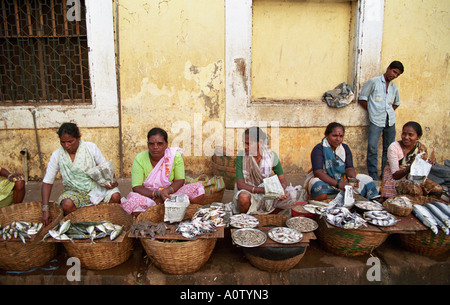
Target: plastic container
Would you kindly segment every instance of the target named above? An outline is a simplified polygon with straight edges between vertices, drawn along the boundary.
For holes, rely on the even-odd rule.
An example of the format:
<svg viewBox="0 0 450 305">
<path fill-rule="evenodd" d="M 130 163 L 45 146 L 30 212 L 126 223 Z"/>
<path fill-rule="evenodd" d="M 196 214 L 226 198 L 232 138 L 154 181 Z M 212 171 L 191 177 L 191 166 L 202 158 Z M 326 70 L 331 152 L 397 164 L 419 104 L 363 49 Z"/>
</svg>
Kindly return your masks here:
<svg viewBox="0 0 450 305">
<path fill-rule="evenodd" d="M 298 201 L 297 203 L 296 201 L 295 207 L 291 208 L 291 216 L 294 217 L 300 216 L 305 217 L 312 218 L 310 219 L 315 219 L 315 214 L 309 213 L 305 211 L 306 212 L 301 212 L 298 210 L 305 210 L 303 209 L 299 209 L 296 207 L 300 207 L 309 202 L 306 201 Z"/>
</svg>

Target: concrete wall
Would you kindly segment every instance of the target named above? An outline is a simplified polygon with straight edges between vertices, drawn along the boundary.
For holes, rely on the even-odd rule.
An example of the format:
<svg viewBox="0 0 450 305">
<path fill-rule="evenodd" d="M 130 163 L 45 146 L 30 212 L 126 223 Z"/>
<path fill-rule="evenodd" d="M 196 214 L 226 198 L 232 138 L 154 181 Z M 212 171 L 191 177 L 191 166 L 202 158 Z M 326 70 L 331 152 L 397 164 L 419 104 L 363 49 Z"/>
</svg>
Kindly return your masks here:
<svg viewBox="0 0 450 305">
<path fill-rule="evenodd" d="M 123 175 L 129 176 L 133 159 L 137 153 L 146 149 L 146 134 L 151 127 L 158 126 L 168 130 L 170 144 L 179 144 L 185 151 L 186 170 L 191 174 L 211 173 L 210 154 L 215 145 L 223 146 L 228 135 L 232 144 L 231 151 L 235 151 L 240 143 L 242 128 L 230 128 L 227 124 L 228 111 L 233 111 L 238 118 L 244 108 L 227 108 L 227 92 L 226 25 L 226 7 L 230 0 L 183 0 L 155 1 L 118 0 L 110 1 L 112 10 L 119 17 L 114 19 L 114 35 L 119 61 L 116 69 L 120 78 L 118 85 L 121 114 L 119 126 L 90 127 L 89 119 L 77 118 L 84 140 L 96 142 L 108 160 L 112 159 L 117 169 L 123 164 Z M 355 103 L 345 110 L 330 109 L 319 102 L 322 91 L 330 89 L 342 81 L 352 84 L 355 76 L 352 71 L 355 58 L 356 16 L 360 5 L 370 6 L 371 1 L 309 1 L 255 0 L 253 4 L 253 63 L 251 84 L 257 97 L 268 96 L 273 99 L 294 98 L 296 103 L 282 105 L 287 113 L 299 116 L 307 107 L 316 116 L 312 123 L 302 125 L 302 119 L 296 127 L 281 124 L 276 130 L 278 137 L 274 139 L 285 171 L 294 173 L 308 170 L 310 166 L 309 153 L 321 139 L 327 122 L 336 121 L 348 122 L 345 140 L 352 149 L 357 167 L 364 171 L 367 129 L 366 113 Z M 377 69 L 367 69 L 365 78 L 382 74 L 391 60 L 401 60 L 405 66 L 405 73 L 395 81 L 399 88 L 402 104 L 397 111 L 397 138 L 400 138 L 401 126 L 410 119 L 420 122 L 424 128 L 423 142 L 429 147 L 435 149 L 438 163 L 450 158 L 448 126 L 450 110 L 449 86 L 450 4 L 447 0 L 431 0 L 424 2 L 417 0 L 385 0 L 382 22 L 382 40 Z M 20 149 L 27 148 L 30 154 L 30 176 L 42 176 L 34 129 L 21 129 L 4 126 L 0 128 L 1 166 L 21 171 Z M 44 167 L 47 163 L 51 153 L 59 144 L 55 126 L 46 129 L 38 125 L 38 133 Z M 264 107 L 264 113 L 254 115 L 255 122 L 281 110 L 277 105 Z M 332 27 L 322 27 L 332 21 Z M 298 33 L 299 29 L 304 29 L 306 34 Z M 295 22 L 297 14 L 299 25 Z M 70 117 L 70 110 L 65 113 Z"/>
</svg>

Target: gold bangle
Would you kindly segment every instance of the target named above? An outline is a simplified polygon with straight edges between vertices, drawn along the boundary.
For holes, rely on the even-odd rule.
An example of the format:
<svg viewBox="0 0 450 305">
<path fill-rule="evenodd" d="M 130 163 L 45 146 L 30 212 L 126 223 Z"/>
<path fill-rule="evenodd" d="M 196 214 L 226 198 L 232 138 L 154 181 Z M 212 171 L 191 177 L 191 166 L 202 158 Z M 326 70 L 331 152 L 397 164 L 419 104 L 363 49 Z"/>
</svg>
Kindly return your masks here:
<svg viewBox="0 0 450 305">
<path fill-rule="evenodd" d="M 255 187 L 252 188 L 252 193 L 254 193 L 254 191 Z"/>
</svg>

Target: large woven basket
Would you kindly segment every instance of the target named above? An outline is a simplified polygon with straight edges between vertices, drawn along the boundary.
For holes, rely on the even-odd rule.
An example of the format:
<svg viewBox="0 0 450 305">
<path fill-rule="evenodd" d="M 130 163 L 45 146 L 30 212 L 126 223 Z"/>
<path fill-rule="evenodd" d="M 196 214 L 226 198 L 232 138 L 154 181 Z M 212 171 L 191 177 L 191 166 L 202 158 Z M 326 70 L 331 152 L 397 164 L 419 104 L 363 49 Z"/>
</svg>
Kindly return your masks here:
<svg viewBox="0 0 450 305">
<path fill-rule="evenodd" d="M 32 241 L 27 241 L 24 245 L 20 240 L 0 242 L 0 269 L 20 271 L 26 271 L 43 265 L 55 257 L 58 249 L 58 245 L 54 243 L 48 243 L 42 242 L 42 239 L 48 231 L 56 225 L 63 217 L 63 210 L 55 203 L 49 203 L 50 210 L 50 214 L 52 218 L 52 222 L 47 226 L 42 228 Z M 37 222 L 42 223 L 42 219 L 41 202 L 25 202 L 27 203 L 14 204 L 0 209 L 0 224 L 5 225 L 9 224 L 13 221 Z"/>
<path fill-rule="evenodd" d="M 299 254 L 289 258 L 285 259 L 278 260 L 270 259 L 256 255 L 255 254 L 259 252 L 257 249 L 244 249 L 245 256 L 249 261 L 252 265 L 261 270 L 271 272 L 277 272 L 286 271 L 291 269 L 298 264 L 303 257 L 306 251 L 306 247 L 298 247 Z M 269 214 L 265 215 L 254 215 L 260 222 L 259 226 L 263 227 L 266 226 L 286 226 L 286 221 L 289 217 L 276 214 Z M 279 248 L 271 249 L 273 248 L 265 248 L 265 253 L 272 251 L 280 250 Z"/>
<path fill-rule="evenodd" d="M 206 195 L 205 193 L 204 198 L 202 204 L 205 205 L 210 204 L 214 202 L 222 202 L 223 197 L 225 190 L 225 188 L 221 190 L 221 191 Z"/>
<path fill-rule="evenodd" d="M 431 230 L 422 230 L 424 231 L 419 231 L 414 234 L 398 234 L 398 237 L 403 248 L 409 251 L 420 254 L 426 256 L 432 257 L 446 254 L 450 254 L 450 235 L 446 235 L 445 233 L 440 230 L 438 234 L 434 234 Z"/>
<path fill-rule="evenodd" d="M 324 218 L 318 220 L 319 226 L 315 232 L 318 238 L 319 242 L 325 250 L 331 253 L 342 256 L 349 256 L 349 257 L 369 254 L 386 240 L 389 234 L 382 232 L 372 232 L 361 230 L 353 230 L 345 229 L 334 226 L 329 228 L 325 222 Z"/>
<path fill-rule="evenodd" d="M 72 223 L 79 222 L 92 221 L 99 222 L 104 220 L 108 220 L 114 224 L 124 226 L 124 237 L 122 241 L 94 242 L 93 244 L 89 239 L 84 242 L 63 242 L 64 246 L 70 256 L 79 258 L 82 266 L 88 269 L 101 270 L 112 268 L 119 265 L 128 260 L 131 254 L 134 239 L 128 237 L 127 231 L 129 230 L 132 224 L 132 216 L 126 213 L 118 203 L 103 203 L 93 206 L 82 207 L 67 215 L 62 221 L 70 219 Z"/>
<path fill-rule="evenodd" d="M 275 261 L 277 260 L 271 260 L 253 255 L 249 253 L 245 252 L 246 257 L 252 265 L 261 270 L 271 272 L 278 272 L 287 271 L 291 269 L 298 264 L 305 254 L 306 252 L 306 246 L 303 253 L 288 259 L 281 260 Z"/>
<path fill-rule="evenodd" d="M 141 239 L 141 242 L 148 256 L 157 268 L 168 274 L 187 274 L 196 272 L 199 269 L 208 261 L 216 243 L 216 238 L 210 239 L 201 239 L 182 241 L 153 240 L 151 239 Z M 144 221 L 150 221 L 159 223 L 164 221 L 164 205 L 157 205 L 149 208 L 138 216 L 135 221 L 137 223 Z M 191 218 L 196 211 L 202 205 L 192 204 L 187 207 L 184 220 Z"/>
<path fill-rule="evenodd" d="M 226 189 L 234 190 L 234 188 L 236 173 L 236 153 L 232 156 L 227 156 L 225 149 L 218 149 L 215 153 L 211 158 L 211 166 L 213 170 L 213 174 L 216 175 L 223 176 L 225 184 Z"/>
</svg>

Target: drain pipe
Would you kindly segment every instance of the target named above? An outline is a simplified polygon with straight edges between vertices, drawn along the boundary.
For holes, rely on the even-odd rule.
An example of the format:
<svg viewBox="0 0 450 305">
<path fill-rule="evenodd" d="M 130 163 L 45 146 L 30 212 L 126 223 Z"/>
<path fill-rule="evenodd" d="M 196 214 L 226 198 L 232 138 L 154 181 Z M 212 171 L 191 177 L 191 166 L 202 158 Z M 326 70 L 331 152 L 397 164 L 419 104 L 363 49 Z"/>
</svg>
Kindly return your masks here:
<svg viewBox="0 0 450 305">
<path fill-rule="evenodd" d="M 25 148 L 21 150 L 20 153 L 22 157 L 22 162 L 23 172 L 25 179 L 26 184 L 28 181 L 28 166 L 27 162 L 28 158 L 28 150 Z"/>
<path fill-rule="evenodd" d="M 36 111 L 34 110 L 29 109 L 33 117 L 34 128 L 36 140 L 38 152 L 38 154 L 40 165 L 41 174 L 42 180 L 44 177 L 44 170 L 43 165 L 41 152 L 39 139 L 37 130 L 36 115 L 35 116 Z"/>
</svg>

